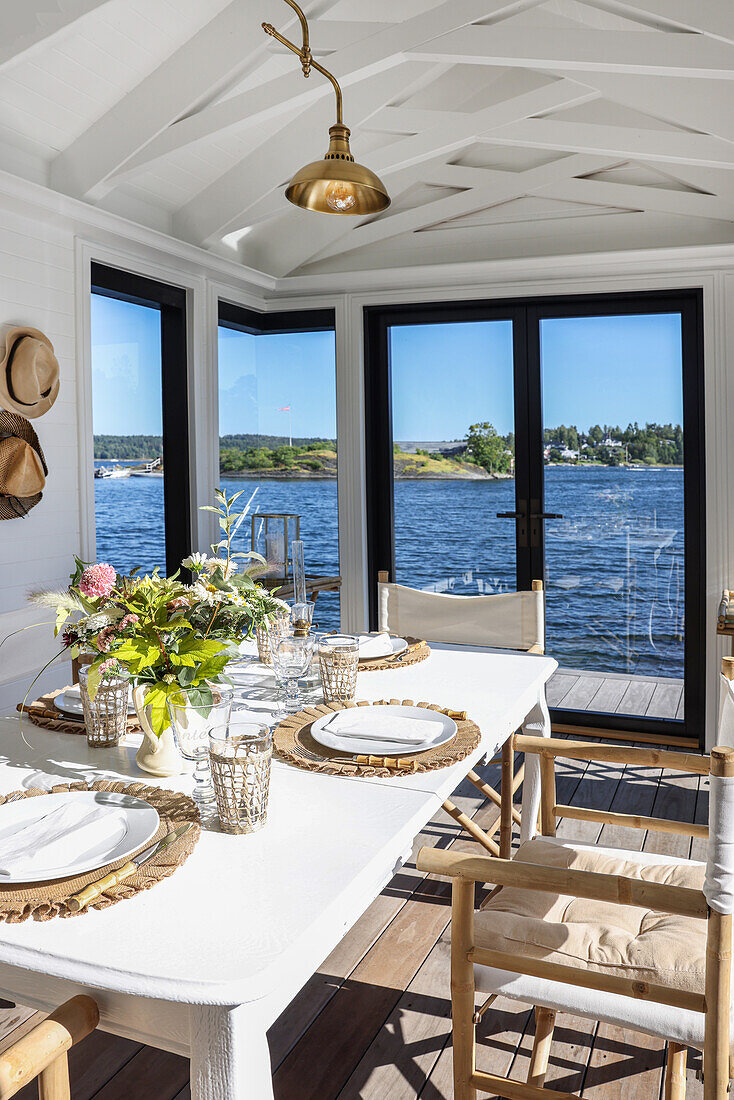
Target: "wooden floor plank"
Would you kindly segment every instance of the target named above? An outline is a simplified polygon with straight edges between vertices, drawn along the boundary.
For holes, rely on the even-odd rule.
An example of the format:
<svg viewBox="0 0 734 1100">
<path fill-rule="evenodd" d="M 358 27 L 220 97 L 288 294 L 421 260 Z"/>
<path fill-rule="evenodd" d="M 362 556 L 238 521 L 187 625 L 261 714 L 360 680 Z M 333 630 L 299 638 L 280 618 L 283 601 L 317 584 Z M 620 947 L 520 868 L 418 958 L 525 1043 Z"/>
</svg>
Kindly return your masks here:
<svg viewBox="0 0 734 1100">
<path fill-rule="evenodd" d="M 634 1031 L 602 1023 L 598 1027 L 590 1060 L 583 1093 L 585 1100 L 657 1100 L 660 1094 L 665 1054 L 665 1045 L 663 1041 Z"/>
<path fill-rule="evenodd" d="M 615 713 L 622 699 L 627 688 L 627 680 L 605 677 L 593 699 L 593 708 L 596 713 Z"/>
<path fill-rule="evenodd" d="M 564 709 L 569 709 L 586 711 L 598 709 L 595 697 L 603 685 L 604 681 L 603 677 L 591 675 L 580 677 L 563 698 L 562 705 Z"/>
<path fill-rule="evenodd" d="M 546 688 L 546 695 L 548 706 L 553 707 L 557 707 L 561 705 L 564 697 L 573 685 L 578 681 L 579 677 L 565 674 L 559 672 L 555 672 L 549 681 Z"/>
<path fill-rule="evenodd" d="M 630 680 L 624 695 L 617 709 L 617 713 L 638 716 L 644 716 L 656 686 L 653 682 Z"/>
<path fill-rule="evenodd" d="M 656 685 L 646 711 L 645 716 L 649 718 L 674 719 L 683 693 L 682 687 L 661 682 Z"/>
</svg>

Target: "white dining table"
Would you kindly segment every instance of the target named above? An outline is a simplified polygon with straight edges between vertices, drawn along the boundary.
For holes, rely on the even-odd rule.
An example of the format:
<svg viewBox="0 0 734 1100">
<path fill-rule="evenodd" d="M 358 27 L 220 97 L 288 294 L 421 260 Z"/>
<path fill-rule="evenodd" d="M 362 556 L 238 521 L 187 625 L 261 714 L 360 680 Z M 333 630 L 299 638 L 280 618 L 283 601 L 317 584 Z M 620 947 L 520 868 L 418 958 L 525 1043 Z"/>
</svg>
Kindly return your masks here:
<svg viewBox="0 0 734 1100">
<path fill-rule="evenodd" d="M 102 1030 L 190 1057 L 192 1100 L 271 1100 L 273 1094 L 266 1031 L 405 860 L 415 837 L 476 763 L 495 754 L 518 727 L 543 735 L 551 733 L 544 687 L 558 665 L 549 657 L 433 643 L 430 657 L 420 664 L 358 675 L 357 700 L 409 699 L 467 711 L 482 731 L 481 744 L 461 762 L 440 770 L 398 777 L 341 777 L 307 772 L 277 760 L 273 762 L 267 825 L 249 837 L 225 835 L 208 815 L 193 854 L 170 878 L 119 904 L 70 919 L 0 925 L 0 997 L 46 1011 L 81 991 L 97 1000 Z M 141 773 L 133 759 L 140 739 L 132 734 L 117 748 L 88 748 L 85 737 L 47 731 L 11 716 L 0 719 L 0 793 L 71 781 L 103 779 L 141 781 L 190 794 L 194 779 L 188 774 L 160 780 Z M 240 706 L 268 722 L 274 709 L 272 671 L 254 662 L 231 668 Z M 535 822 L 539 801 L 537 768 L 528 760 L 524 785 L 524 818 Z"/>
</svg>

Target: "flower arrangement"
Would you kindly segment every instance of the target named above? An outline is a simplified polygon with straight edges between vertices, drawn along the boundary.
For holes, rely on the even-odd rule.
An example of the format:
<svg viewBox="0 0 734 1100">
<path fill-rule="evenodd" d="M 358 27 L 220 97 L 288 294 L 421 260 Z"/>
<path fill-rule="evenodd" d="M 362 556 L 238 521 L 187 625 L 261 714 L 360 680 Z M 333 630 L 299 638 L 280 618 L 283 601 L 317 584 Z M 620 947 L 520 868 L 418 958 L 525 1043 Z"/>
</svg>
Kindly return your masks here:
<svg viewBox="0 0 734 1100">
<path fill-rule="evenodd" d="M 31 601 L 56 608 L 56 635 L 61 635 L 69 656 L 76 657 L 82 649 L 95 654 L 89 670 L 88 691 L 94 697 L 102 677 L 125 671 L 138 686 L 145 685 L 144 702 L 152 729 L 159 736 L 170 725 L 167 696 L 184 689 L 193 703 L 206 706 L 212 699 L 211 685 L 228 681 L 224 669 L 231 656 L 229 647 L 251 633 L 264 618 L 287 605 L 256 584 L 255 578 L 266 562 L 255 553 L 232 553 L 232 539 L 246 512 L 234 514 L 233 507 L 241 492 L 229 497 L 217 489 L 215 506 L 207 509 L 218 514 L 222 540 L 212 547 L 212 556 L 192 553 L 181 565 L 193 573 L 192 584 L 184 583 L 179 573 L 165 579 L 155 570 L 151 575 L 121 575 L 108 563 L 85 564 L 77 557 L 67 590 L 31 594 Z M 247 567 L 240 570 L 237 559 L 252 559 Z"/>
</svg>

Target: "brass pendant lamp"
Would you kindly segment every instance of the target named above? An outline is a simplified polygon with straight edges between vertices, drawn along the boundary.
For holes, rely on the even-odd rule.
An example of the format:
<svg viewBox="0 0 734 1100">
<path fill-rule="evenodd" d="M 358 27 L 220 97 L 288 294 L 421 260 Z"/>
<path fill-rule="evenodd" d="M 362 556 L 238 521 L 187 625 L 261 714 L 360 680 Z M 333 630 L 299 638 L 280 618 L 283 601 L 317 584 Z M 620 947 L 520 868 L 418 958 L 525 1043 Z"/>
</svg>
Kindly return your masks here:
<svg viewBox="0 0 734 1100">
<path fill-rule="evenodd" d="M 390 205 L 390 198 L 382 181 L 369 169 L 355 162 L 349 146 L 350 129 L 344 125 L 342 115 L 342 91 L 336 78 L 313 58 L 310 48 L 308 23 L 302 10 L 294 0 L 284 0 L 298 14 L 303 32 L 303 46 L 299 49 L 267 23 L 261 24 L 264 31 L 299 56 L 305 78 L 309 76 L 312 68 L 317 70 L 331 82 L 336 96 L 336 123 L 329 128 L 330 142 L 328 151 L 323 160 L 313 162 L 297 171 L 286 188 L 285 197 L 295 205 L 307 210 L 340 215 L 368 215 L 382 211 Z"/>
</svg>

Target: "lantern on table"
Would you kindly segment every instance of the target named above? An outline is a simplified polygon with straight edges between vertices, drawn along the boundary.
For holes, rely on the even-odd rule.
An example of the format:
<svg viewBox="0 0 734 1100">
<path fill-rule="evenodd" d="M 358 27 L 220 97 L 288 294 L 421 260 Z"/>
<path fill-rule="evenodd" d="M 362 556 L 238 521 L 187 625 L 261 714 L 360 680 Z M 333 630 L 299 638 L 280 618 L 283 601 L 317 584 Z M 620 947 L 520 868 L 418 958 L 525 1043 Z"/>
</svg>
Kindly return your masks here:
<svg viewBox="0 0 734 1100">
<path fill-rule="evenodd" d="M 289 549 L 292 542 L 300 540 L 300 516 L 296 514 L 276 513 L 254 513 L 251 522 L 251 549 L 266 559 L 267 569 L 263 576 L 284 582 L 291 578 L 290 568 Z"/>
</svg>

